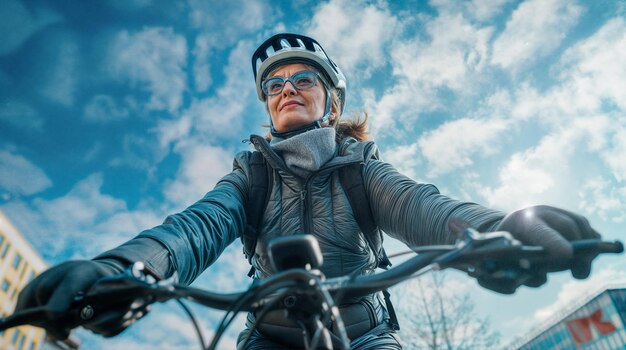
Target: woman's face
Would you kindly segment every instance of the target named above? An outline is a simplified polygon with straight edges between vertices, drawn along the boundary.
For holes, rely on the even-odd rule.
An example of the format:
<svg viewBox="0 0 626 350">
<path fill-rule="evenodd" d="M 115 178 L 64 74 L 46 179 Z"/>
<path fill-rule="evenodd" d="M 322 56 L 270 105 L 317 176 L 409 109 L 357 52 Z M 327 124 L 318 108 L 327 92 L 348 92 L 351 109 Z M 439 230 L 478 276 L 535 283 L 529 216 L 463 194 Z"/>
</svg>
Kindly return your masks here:
<svg viewBox="0 0 626 350">
<path fill-rule="evenodd" d="M 282 92 L 276 95 L 267 97 L 267 105 L 274 128 L 278 132 L 286 132 L 310 124 L 319 119 L 324 115 L 325 100 L 326 96 L 322 83 L 318 78 L 316 84 L 311 89 L 305 90 L 297 90 L 291 82 L 286 82 Z M 312 71 L 313 69 L 306 64 L 288 64 L 280 67 L 268 75 L 268 78 L 277 76 L 284 78 L 290 77 L 296 73 L 303 71 Z"/>
</svg>

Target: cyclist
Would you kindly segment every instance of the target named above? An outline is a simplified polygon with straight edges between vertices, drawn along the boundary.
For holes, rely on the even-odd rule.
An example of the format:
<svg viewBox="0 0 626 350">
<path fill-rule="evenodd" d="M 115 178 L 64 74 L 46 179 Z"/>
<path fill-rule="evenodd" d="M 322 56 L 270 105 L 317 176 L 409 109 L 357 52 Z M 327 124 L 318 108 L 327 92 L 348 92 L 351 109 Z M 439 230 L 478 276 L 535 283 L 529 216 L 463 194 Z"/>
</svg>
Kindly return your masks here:
<svg viewBox="0 0 626 350">
<path fill-rule="evenodd" d="M 575 278 L 585 278 L 589 273 L 590 261 L 568 265 L 573 253 L 569 241 L 600 237 L 582 216 L 549 206 L 538 206 L 506 214 L 473 203 L 457 201 L 440 194 L 434 185 L 417 183 L 399 173 L 389 164 L 377 159 L 375 144 L 366 142 L 366 118 L 347 122 L 340 121 L 347 96 L 346 77 L 314 39 L 297 34 L 278 34 L 263 42 L 252 57 L 256 89 L 269 114 L 270 130 L 267 140 L 256 135 L 250 138 L 271 169 L 267 203 L 256 229 L 256 243 L 249 255 L 255 278 L 262 279 L 274 273 L 268 261 L 267 244 L 274 237 L 298 233 L 312 234 L 319 240 L 325 262 L 321 271 L 327 276 L 373 273 L 382 258 L 362 231 L 346 190 L 339 180 L 339 169 L 349 164 L 362 163 L 363 200 L 369 204 L 371 218 L 379 229 L 413 247 L 422 245 L 451 243 L 455 238 L 448 225 L 452 218 L 459 218 L 482 232 L 505 230 L 524 243 L 546 247 L 552 259 L 546 271 L 571 270 Z M 164 279 L 177 273 L 180 283 L 189 284 L 218 258 L 225 248 L 250 228 L 248 203 L 254 174 L 251 163 L 252 152 L 242 152 L 236 155 L 232 172 L 226 175 L 200 200 L 183 211 L 166 218 L 163 224 L 142 232 L 132 240 L 91 260 L 65 262 L 46 271 L 30 283 L 19 296 L 17 310 L 46 304 L 51 310 L 66 311 L 75 294 L 85 291 L 100 278 L 118 273 L 134 261 L 143 261 L 152 274 Z M 385 304 L 377 293 L 339 306 L 354 349 L 401 349 L 401 343 L 392 324 Z M 255 316 L 251 314 L 239 342 L 253 332 L 245 348 L 255 349 L 300 347 L 302 335 L 298 327 L 279 316 L 270 314 L 254 332 L 250 328 Z M 105 336 L 117 335 L 147 311 L 142 307 L 128 313 L 129 305 L 120 305 L 119 309 L 106 310 L 84 327 Z M 53 320 L 42 325 L 54 336 L 64 339 L 73 325 Z M 503 293 L 512 291 L 490 280 L 478 280 L 484 286 Z M 538 271 L 536 278 L 525 284 L 538 287 L 546 281 L 545 271 Z"/>
</svg>

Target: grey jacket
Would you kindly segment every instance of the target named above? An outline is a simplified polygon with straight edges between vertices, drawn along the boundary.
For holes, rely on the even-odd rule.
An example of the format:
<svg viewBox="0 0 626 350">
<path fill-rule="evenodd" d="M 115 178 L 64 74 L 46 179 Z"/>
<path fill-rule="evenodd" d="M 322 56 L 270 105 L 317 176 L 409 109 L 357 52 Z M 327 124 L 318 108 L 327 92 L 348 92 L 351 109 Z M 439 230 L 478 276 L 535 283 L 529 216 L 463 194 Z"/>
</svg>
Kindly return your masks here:
<svg viewBox="0 0 626 350">
<path fill-rule="evenodd" d="M 373 143 L 346 141 L 338 145 L 335 157 L 306 179 L 302 179 L 291 173 L 282 160 L 260 136 L 252 136 L 251 140 L 274 170 L 274 179 L 268 205 L 264 214 L 253 264 L 259 278 L 272 274 L 266 252 L 267 243 L 274 237 L 300 233 L 313 234 L 318 240 L 324 256 L 323 272 L 330 277 L 356 272 L 369 273 L 375 268 L 375 258 L 358 226 L 335 169 L 356 162 L 364 162 L 363 180 L 375 221 L 384 232 L 412 247 L 423 245 L 450 243 L 453 238 L 447 227 L 448 219 L 455 217 L 466 221 L 480 231 L 490 231 L 503 218 L 504 214 L 473 203 L 457 201 L 441 195 L 434 185 L 419 184 L 398 172 L 389 164 L 372 158 L 377 149 Z M 189 284 L 216 260 L 228 245 L 240 237 L 246 224 L 245 204 L 248 196 L 250 169 L 248 163 L 251 153 L 246 151 L 236 154 L 233 171 L 222 178 L 213 189 L 200 200 L 183 211 L 168 217 L 163 224 L 140 233 L 136 238 L 117 248 L 101 255 L 97 259 L 115 259 L 127 262 L 142 260 L 158 275 L 167 276 L 177 270 L 181 284 Z"/>
</svg>

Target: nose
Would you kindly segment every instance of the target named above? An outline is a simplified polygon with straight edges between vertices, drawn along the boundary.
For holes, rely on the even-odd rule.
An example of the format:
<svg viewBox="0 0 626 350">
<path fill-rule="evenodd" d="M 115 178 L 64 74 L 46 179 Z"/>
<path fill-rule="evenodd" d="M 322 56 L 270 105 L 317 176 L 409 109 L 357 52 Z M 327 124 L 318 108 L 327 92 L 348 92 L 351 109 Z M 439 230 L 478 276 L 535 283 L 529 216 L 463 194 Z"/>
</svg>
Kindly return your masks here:
<svg viewBox="0 0 626 350">
<path fill-rule="evenodd" d="M 297 89 L 296 89 L 291 81 L 286 81 L 283 87 L 283 88 L 282 92 L 284 96 L 297 94 Z"/>
</svg>

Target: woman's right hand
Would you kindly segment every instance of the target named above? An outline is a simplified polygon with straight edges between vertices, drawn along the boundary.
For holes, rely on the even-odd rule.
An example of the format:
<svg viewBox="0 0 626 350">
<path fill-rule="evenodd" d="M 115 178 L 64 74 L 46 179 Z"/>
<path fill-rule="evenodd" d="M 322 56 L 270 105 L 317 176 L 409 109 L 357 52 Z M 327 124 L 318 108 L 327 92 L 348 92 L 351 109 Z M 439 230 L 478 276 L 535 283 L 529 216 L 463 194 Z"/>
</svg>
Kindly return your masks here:
<svg viewBox="0 0 626 350">
<path fill-rule="evenodd" d="M 36 325 L 46 329 L 51 336 L 57 339 L 66 339 L 72 329 L 79 325 L 77 319 L 68 316 L 68 310 L 78 294 L 85 293 L 97 281 L 103 278 L 121 273 L 122 269 L 119 265 L 105 260 L 76 260 L 62 263 L 47 270 L 30 282 L 21 292 L 17 301 L 16 312 L 30 308 L 43 307 L 48 311 L 49 319 Z M 129 310 L 108 310 L 83 326 L 99 334 L 106 336 L 112 336 L 118 334 L 125 328 L 124 314 Z"/>
</svg>

